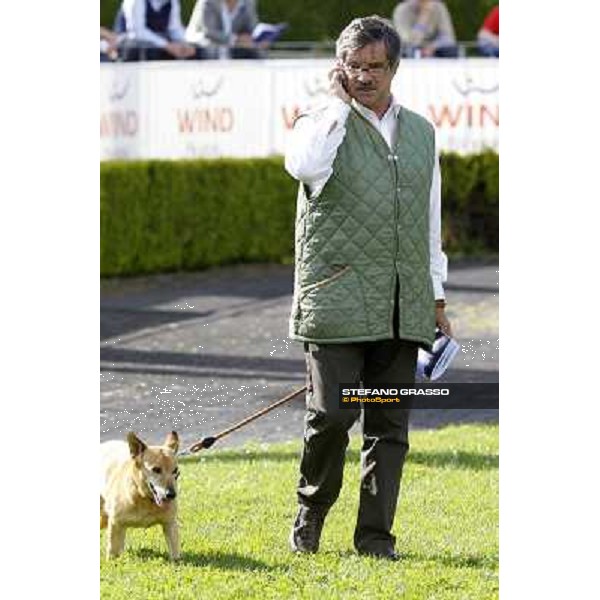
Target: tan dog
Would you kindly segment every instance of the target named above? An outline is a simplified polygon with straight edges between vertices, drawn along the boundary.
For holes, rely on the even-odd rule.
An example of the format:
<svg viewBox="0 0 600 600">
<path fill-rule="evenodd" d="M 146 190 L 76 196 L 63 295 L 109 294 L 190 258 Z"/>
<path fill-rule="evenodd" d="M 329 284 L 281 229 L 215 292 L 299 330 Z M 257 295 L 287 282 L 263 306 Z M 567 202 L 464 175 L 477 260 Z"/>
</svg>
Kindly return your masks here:
<svg viewBox="0 0 600 600">
<path fill-rule="evenodd" d="M 176 432 L 171 432 L 167 437 L 163 446 L 148 446 L 131 432 L 127 435 L 127 443 L 123 441 L 109 441 L 101 444 L 101 471 L 100 524 L 101 528 L 108 527 L 107 536 L 107 558 L 117 557 L 124 549 L 126 529 L 130 527 L 148 527 L 159 524 L 162 526 L 171 559 L 176 561 L 180 555 L 179 535 L 177 517 L 177 493 L 176 484 L 179 473 L 176 456 L 179 445 L 179 440 Z"/>
</svg>

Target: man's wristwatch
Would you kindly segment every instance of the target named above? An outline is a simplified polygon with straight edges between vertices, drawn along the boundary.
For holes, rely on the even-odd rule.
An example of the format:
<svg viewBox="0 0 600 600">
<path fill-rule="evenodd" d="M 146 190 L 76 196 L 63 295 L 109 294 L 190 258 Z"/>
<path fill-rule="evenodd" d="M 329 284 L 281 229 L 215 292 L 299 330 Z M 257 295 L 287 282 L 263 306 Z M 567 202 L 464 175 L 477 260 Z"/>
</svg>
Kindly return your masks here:
<svg viewBox="0 0 600 600">
<path fill-rule="evenodd" d="M 436 299 L 435 302 L 435 307 L 438 308 L 444 308 L 446 307 L 446 303 L 445 299 Z"/>
</svg>

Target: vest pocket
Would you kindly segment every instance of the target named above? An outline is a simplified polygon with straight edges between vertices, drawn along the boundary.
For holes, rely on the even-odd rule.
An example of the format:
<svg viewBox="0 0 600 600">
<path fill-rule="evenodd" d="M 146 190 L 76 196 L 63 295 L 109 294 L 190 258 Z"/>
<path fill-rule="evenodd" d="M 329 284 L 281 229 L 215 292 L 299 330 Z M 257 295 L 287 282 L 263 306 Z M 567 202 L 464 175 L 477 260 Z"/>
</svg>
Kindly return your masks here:
<svg viewBox="0 0 600 600">
<path fill-rule="evenodd" d="M 321 288 L 329 284 L 342 276 L 349 271 L 351 267 L 348 265 L 332 265 L 331 268 L 334 272 L 330 275 L 320 280 L 315 283 L 304 286 L 301 289 L 301 299 L 308 293 L 315 289 Z"/>
</svg>

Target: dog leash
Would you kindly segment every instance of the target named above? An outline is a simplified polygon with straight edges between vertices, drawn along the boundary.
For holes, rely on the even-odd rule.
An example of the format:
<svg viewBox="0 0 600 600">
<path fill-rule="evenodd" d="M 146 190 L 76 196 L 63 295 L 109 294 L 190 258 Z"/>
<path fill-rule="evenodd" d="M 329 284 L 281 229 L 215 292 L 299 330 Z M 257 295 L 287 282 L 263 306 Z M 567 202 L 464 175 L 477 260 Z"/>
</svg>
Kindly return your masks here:
<svg viewBox="0 0 600 600">
<path fill-rule="evenodd" d="M 210 448 L 216 441 L 237 430 L 271 411 L 295 398 L 307 390 L 306 386 L 301 387 L 303 388 L 298 389 L 277 401 L 271 405 L 254 413 L 241 421 L 213 436 L 208 436 L 201 439 L 193 444 L 186 450 L 178 454 L 184 456 L 194 454 L 201 450 Z"/>
</svg>

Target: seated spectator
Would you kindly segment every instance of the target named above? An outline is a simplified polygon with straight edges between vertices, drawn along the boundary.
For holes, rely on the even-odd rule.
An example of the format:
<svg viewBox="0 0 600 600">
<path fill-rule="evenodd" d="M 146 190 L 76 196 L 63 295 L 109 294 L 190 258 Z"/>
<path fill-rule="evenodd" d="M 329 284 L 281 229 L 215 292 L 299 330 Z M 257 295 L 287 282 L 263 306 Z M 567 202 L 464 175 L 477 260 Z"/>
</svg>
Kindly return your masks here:
<svg viewBox="0 0 600 600">
<path fill-rule="evenodd" d="M 486 17 L 479 31 L 477 40 L 478 44 L 478 48 L 481 55 L 489 57 L 499 57 L 499 6 L 497 5 L 491 9 L 491 10 Z"/>
<path fill-rule="evenodd" d="M 101 26 L 100 29 L 100 62 L 108 62 L 116 60 L 118 57 L 118 47 L 120 40 L 120 36 L 116 33 L 108 29 Z"/>
<path fill-rule="evenodd" d="M 403 55 L 411 57 L 457 57 L 458 53 L 452 21 L 447 6 L 438 0 L 406 0 L 397 5 L 394 10 L 392 19 L 395 27 L 399 34 L 404 47 Z"/>
<path fill-rule="evenodd" d="M 265 48 L 267 44 L 255 44 L 252 37 L 252 33 L 258 22 L 255 0 L 197 0 L 189 23 L 186 32 L 186 39 L 207 49 L 211 58 L 260 58 L 261 54 L 260 50 Z"/>
<path fill-rule="evenodd" d="M 125 60 L 158 60 L 202 58 L 202 52 L 197 48 L 185 42 L 185 32 L 181 22 L 180 9 L 180 0 L 123 0 L 122 7 L 122 19 L 117 17 L 118 21 L 124 22 L 128 46 L 125 50 Z"/>
</svg>

